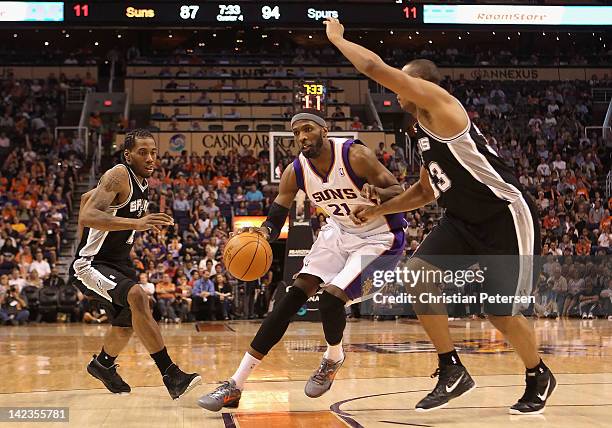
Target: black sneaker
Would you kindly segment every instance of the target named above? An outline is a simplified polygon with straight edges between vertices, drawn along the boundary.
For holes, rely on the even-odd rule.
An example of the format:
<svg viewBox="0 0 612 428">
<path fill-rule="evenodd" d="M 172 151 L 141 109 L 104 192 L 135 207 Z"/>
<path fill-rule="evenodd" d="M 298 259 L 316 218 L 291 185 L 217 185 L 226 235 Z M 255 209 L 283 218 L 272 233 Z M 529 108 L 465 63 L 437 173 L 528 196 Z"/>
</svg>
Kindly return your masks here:
<svg viewBox="0 0 612 428">
<path fill-rule="evenodd" d="M 556 379 L 548 368 L 538 368 L 537 372 L 533 373 L 526 372 L 526 388 L 522 397 L 509 409 L 509 413 L 515 415 L 537 415 L 543 413 L 545 405 L 547 400 L 553 392 L 556 386 Z"/>
<path fill-rule="evenodd" d="M 201 378 L 199 374 L 195 373 L 186 373 L 180 370 L 176 364 L 172 364 L 166 371 L 163 377 L 163 381 L 166 386 L 171 397 L 175 400 L 187 393 L 201 382 Z"/>
<path fill-rule="evenodd" d="M 418 412 L 426 412 L 440 408 L 445 407 L 451 399 L 454 399 L 471 391 L 477 386 L 467 371 L 465 367 L 456 365 L 446 365 L 438 368 L 430 377 L 439 377 L 438 383 L 432 392 L 431 392 L 417 404 L 415 410 Z"/>
<path fill-rule="evenodd" d="M 131 392 L 131 388 L 121 377 L 116 370 L 118 366 L 116 363 L 109 368 L 104 367 L 97 359 L 97 355 L 94 354 L 92 359 L 87 367 L 87 372 L 94 377 L 101 381 L 110 392 L 117 394 L 126 394 Z"/>
</svg>

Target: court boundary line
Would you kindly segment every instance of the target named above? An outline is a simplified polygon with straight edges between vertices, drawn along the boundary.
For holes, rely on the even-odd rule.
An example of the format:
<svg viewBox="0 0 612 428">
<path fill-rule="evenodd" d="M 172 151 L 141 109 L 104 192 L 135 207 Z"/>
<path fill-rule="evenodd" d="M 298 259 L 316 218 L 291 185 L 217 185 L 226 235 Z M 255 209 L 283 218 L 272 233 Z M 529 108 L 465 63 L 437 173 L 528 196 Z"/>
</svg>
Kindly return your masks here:
<svg viewBox="0 0 612 428">
<path fill-rule="evenodd" d="M 74 389 L 65 389 L 43 390 L 12 392 L 0 392 L 0 396 L 12 394 L 30 394 L 39 393 L 89 391 L 97 391 L 95 390 L 109 391 L 104 388 L 78 388 Z M 387 377 L 365 378 L 356 378 L 336 379 L 336 381 L 363 380 L 390 379 L 403 379 L 426 378 L 430 378 L 430 376 L 413 376 L 409 377 Z M 566 386 L 573 385 L 610 385 L 612 382 L 583 382 L 579 383 L 559 383 L 557 384 Z M 247 385 L 258 383 L 303 382 L 308 379 L 302 380 L 287 380 L 283 381 L 279 380 L 259 381 L 247 382 Z M 612 372 L 602 372 L 598 373 L 554 373 L 558 375 L 571 375 L 612 374 Z M 508 387 L 513 386 L 524 386 L 524 384 L 513 384 L 509 385 L 497 385 L 479 386 L 476 388 Z M 133 386 L 133 388 L 159 388 L 165 385 L 146 385 L 144 386 Z M 473 377 L 496 376 L 516 376 L 520 374 L 502 374 L 498 375 L 476 375 Z M 204 383 L 201 385 L 219 385 L 221 382 Z M 412 392 L 425 392 L 430 390 L 417 390 L 413 391 L 405 391 L 401 393 Z"/>
</svg>

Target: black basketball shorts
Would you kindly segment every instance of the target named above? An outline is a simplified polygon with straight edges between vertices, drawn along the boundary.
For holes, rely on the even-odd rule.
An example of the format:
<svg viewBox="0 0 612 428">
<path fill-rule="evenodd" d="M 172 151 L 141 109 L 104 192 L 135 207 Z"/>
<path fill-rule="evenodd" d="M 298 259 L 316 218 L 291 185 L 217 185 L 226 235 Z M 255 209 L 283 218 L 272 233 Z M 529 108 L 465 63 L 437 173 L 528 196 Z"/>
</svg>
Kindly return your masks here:
<svg viewBox="0 0 612 428">
<path fill-rule="evenodd" d="M 137 284 L 137 271 L 129 265 L 117 264 L 89 260 L 85 258 L 79 258 L 72 264 L 70 271 L 70 278 L 83 294 L 98 301 L 107 313 L 112 325 L 120 327 L 132 327 L 131 312 L 127 299 L 130 289 Z"/>
<path fill-rule="evenodd" d="M 534 204 L 528 194 L 511 204 L 489 220 L 477 224 L 464 221 L 447 213 L 419 246 L 413 257 L 421 259 L 444 271 L 455 271 L 469 267 L 477 263 L 482 273 L 482 292 L 487 294 L 488 300 L 479 295 L 478 300 L 483 302 L 485 313 L 499 316 L 516 315 L 528 307 L 527 297 L 531 295 L 534 282 L 539 272 L 539 257 L 541 253 L 541 242 L 539 220 Z"/>
</svg>

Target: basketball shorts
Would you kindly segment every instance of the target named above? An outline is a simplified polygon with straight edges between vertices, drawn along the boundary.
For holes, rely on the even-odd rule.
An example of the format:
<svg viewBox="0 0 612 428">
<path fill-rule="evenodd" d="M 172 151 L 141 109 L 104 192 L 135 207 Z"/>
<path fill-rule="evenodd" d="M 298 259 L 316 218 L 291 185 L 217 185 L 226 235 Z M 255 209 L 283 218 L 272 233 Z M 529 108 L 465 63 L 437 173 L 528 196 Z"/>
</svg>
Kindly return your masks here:
<svg viewBox="0 0 612 428">
<path fill-rule="evenodd" d="M 371 279 L 375 270 L 394 270 L 404 253 L 405 241 L 405 235 L 402 229 L 366 236 L 362 236 L 343 231 L 338 225 L 329 222 L 321 230 L 309 253 L 304 259 L 302 268 L 296 276 L 303 273 L 319 277 L 325 286 L 332 285 L 344 290 L 350 300 L 350 304 L 371 298 L 376 290 L 372 290 Z"/>
<path fill-rule="evenodd" d="M 131 312 L 127 299 L 129 291 L 137 282 L 137 271 L 132 267 L 126 264 L 118 264 L 96 261 L 92 261 L 87 258 L 79 258 L 72 264 L 70 271 L 70 278 L 84 295 L 99 302 L 107 314 L 112 325 L 120 327 L 132 327 Z"/>
<path fill-rule="evenodd" d="M 417 249 L 413 257 L 421 259 L 444 271 L 457 271 L 477 264 L 482 271 L 482 292 L 492 296 L 492 300 L 478 298 L 484 305 L 484 311 L 489 314 L 502 316 L 515 315 L 528 308 L 529 303 L 516 302 L 522 297 L 530 296 L 539 271 L 541 247 L 540 227 L 536 208 L 529 196 L 523 196 L 497 215 L 485 222 L 476 224 L 466 222 L 448 213 L 443 216 L 439 224 L 434 228 Z M 513 296 L 506 299 L 502 296 Z M 512 300 L 505 303 L 501 300 Z"/>
</svg>

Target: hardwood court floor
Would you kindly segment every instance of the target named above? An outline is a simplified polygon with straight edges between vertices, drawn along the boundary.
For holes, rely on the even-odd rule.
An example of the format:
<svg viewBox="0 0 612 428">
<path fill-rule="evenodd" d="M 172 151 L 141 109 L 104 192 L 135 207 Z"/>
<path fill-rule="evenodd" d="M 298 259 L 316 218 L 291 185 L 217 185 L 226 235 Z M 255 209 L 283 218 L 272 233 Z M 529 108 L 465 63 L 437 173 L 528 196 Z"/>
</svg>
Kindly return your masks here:
<svg viewBox="0 0 612 428">
<path fill-rule="evenodd" d="M 507 409 L 523 392 L 523 369 L 518 359 L 496 331 L 485 321 L 451 321 L 452 332 L 463 360 L 479 386 L 468 396 L 452 401 L 447 408 L 427 414 L 415 413 L 414 406 L 436 383 L 428 377 L 435 369 L 435 355 L 420 326 L 414 321 L 381 322 L 361 321 L 348 323 L 345 344 L 347 359 L 331 390 L 320 399 L 309 399 L 303 393 L 304 383 L 320 361 L 324 343 L 320 323 L 293 323 L 283 340 L 256 370 L 244 393 L 238 411 L 206 412 L 196 406 L 196 399 L 233 373 L 259 324 L 254 322 L 205 323 L 197 333 L 193 324 L 161 326 L 170 354 L 185 370 L 199 370 L 204 383 L 179 401 L 172 401 L 163 387 L 159 373 L 142 345 L 135 337 L 118 360 L 120 373 L 133 389 L 129 396 L 112 395 L 85 372 L 85 367 L 92 354 L 99 352 L 106 326 L 60 324 L 0 328 L 0 406 L 64 406 L 70 409 L 70 423 L 0 423 L 0 426 L 106 427 L 113 428 L 144 427 L 244 427 L 383 427 L 406 426 L 442 427 L 506 426 L 517 427 L 609 427 L 612 419 L 612 322 L 606 320 L 536 321 L 535 326 L 544 359 L 557 376 L 558 386 L 543 416 L 508 416 Z"/>
</svg>

